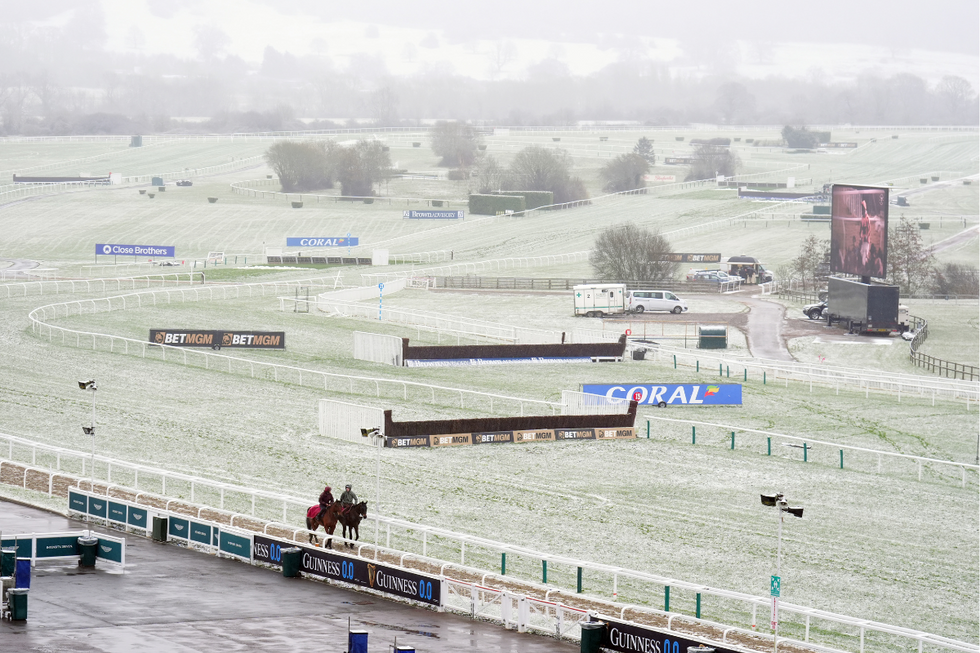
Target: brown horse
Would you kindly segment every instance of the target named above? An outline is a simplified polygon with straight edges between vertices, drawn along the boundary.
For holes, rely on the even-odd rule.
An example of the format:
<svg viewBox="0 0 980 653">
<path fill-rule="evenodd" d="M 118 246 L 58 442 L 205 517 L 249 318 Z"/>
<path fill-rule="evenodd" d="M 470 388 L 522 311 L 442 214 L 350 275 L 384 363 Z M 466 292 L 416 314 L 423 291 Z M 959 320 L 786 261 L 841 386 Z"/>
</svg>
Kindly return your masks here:
<svg viewBox="0 0 980 653">
<path fill-rule="evenodd" d="M 316 531 L 318 527 L 322 526 L 329 537 L 333 535 L 340 515 L 342 511 L 342 507 L 339 501 L 334 501 L 317 520 L 317 515 L 320 510 L 319 505 L 312 506 L 307 510 L 306 524 L 307 530 Z M 319 545 L 319 538 L 312 531 L 309 535 L 309 542 Z M 332 537 L 326 538 L 326 548 L 332 548 Z"/>
<path fill-rule="evenodd" d="M 359 503 L 351 506 L 350 508 L 339 515 L 338 520 L 342 526 L 342 535 L 346 540 L 349 531 L 354 540 L 359 540 L 359 523 L 367 516 L 367 502 L 363 501 Z M 348 547 L 353 548 L 355 544 L 351 541 L 347 542 Z"/>
</svg>

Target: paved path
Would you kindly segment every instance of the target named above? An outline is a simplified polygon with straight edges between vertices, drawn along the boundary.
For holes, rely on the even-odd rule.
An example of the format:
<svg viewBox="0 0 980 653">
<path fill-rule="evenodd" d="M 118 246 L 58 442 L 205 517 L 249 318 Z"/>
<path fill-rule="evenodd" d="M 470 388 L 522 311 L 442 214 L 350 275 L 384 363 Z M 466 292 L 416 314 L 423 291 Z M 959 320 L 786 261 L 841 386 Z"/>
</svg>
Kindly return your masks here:
<svg viewBox="0 0 980 653">
<path fill-rule="evenodd" d="M 457 615 L 438 613 L 312 581 L 285 578 L 274 571 L 127 534 L 126 569 L 120 572 L 101 560 L 94 569 L 79 569 L 76 560 L 41 561 L 36 568 L 28 598 L 27 621 L 0 621 L 0 650 L 105 653 L 165 651 L 169 653 L 308 650 L 338 653 L 345 651 L 347 626 L 369 630 L 369 651 L 390 651 L 396 637 L 399 645 L 415 646 L 420 653 L 475 651 L 494 653 L 569 653 L 580 650 L 578 644 L 560 642 L 543 636 L 519 633 Z M 0 501 L 0 529 L 1 533 L 84 531 L 84 524 L 42 510 Z M 119 537 L 119 531 L 104 531 Z"/>
<path fill-rule="evenodd" d="M 791 361 L 795 360 L 788 350 L 782 334 L 782 329 L 785 318 L 785 307 L 779 304 L 762 299 L 758 296 L 744 296 L 738 295 L 738 300 L 749 307 L 748 322 L 746 329 L 746 335 L 749 349 L 752 357 L 783 361 Z"/>
</svg>

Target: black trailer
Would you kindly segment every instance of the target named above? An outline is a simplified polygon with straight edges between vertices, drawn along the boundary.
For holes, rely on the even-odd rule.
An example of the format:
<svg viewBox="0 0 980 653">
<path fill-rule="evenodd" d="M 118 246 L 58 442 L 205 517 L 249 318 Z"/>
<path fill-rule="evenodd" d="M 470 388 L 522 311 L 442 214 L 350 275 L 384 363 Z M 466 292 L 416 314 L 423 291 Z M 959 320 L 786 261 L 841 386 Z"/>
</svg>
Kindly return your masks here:
<svg viewBox="0 0 980 653">
<path fill-rule="evenodd" d="M 838 322 L 846 325 L 850 333 L 902 333 L 909 327 L 901 321 L 898 286 L 864 283 L 855 280 L 830 277 L 828 285 L 827 313 L 828 325 Z"/>
</svg>

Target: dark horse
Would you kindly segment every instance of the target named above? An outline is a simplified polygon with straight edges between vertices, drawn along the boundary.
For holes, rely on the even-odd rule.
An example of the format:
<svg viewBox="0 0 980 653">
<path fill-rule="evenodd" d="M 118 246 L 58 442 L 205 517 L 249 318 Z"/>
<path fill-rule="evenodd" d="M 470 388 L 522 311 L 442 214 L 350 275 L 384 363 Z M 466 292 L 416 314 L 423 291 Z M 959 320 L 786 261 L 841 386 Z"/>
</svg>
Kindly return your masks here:
<svg viewBox="0 0 980 653">
<path fill-rule="evenodd" d="M 359 540 L 359 523 L 367 516 L 367 502 L 363 501 L 353 505 L 346 511 L 341 513 L 338 519 L 342 526 L 342 535 L 346 540 L 349 531 L 354 540 Z M 347 542 L 348 547 L 353 548 L 355 544 L 351 541 Z"/>
<path fill-rule="evenodd" d="M 319 505 L 312 506 L 307 510 L 306 524 L 307 530 L 314 531 L 319 527 L 322 526 L 328 536 L 333 536 L 340 515 L 342 511 L 342 507 L 339 501 L 334 501 L 321 516 L 317 520 L 317 515 L 320 510 Z M 319 538 L 312 532 L 309 534 L 309 542 L 319 545 Z M 326 548 L 332 548 L 332 537 L 328 537 L 326 543 Z"/>
</svg>

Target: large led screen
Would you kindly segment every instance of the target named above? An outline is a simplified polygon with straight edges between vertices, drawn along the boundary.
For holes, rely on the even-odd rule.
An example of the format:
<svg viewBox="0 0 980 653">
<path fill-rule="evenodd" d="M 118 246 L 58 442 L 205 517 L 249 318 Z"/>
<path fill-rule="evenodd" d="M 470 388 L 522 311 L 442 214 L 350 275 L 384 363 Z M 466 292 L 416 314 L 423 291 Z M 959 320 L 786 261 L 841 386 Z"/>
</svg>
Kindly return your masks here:
<svg viewBox="0 0 980 653">
<path fill-rule="evenodd" d="M 887 270 L 888 189 L 834 184 L 832 189 L 831 252 L 830 270 L 835 273 L 846 273 L 862 276 L 884 278 Z"/>
</svg>

